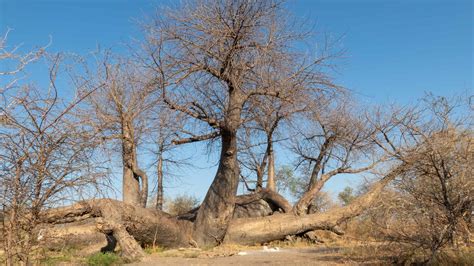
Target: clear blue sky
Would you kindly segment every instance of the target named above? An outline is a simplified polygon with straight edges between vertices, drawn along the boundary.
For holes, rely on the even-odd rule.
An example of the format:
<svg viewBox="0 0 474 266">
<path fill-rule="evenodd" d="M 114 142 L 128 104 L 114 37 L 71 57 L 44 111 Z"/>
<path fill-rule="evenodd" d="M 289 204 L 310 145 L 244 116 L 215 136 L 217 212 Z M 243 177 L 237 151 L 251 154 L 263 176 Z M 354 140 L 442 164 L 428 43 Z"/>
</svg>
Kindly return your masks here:
<svg viewBox="0 0 474 266">
<path fill-rule="evenodd" d="M 297 16 L 305 17 L 316 24 L 319 31 L 327 32 L 336 37 L 343 36 L 339 46 L 347 51 L 343 59 L 339 60 L 339 73 L 335 77 L 338 82 L 355 92 L 360 101 L 381 104 L 389 102 L 409 103 L 414 102 L 428 90 L 440 95 L 450 95 L 467 91 L 472 95 L 473 87 L 473 6 L 472 0 L 289 0 L 287 5 L 290 12 Z M 129 42 L 132 37 L 140 37 L 139 29 L 134 21 L 141 20 L 152 12 L 154 6 L 166 4 L 173 1 L 117 0 L 0 0 L 0 33 L 12 28 L 9 40 L 11 44 L 24 43 L 25 49 L 47 43 L 52 35 L 53 41 L 49 51 L 65 51 L 83 54 L 94 49 L 99 45 L 103 47 L 113 47 L 120 52 L 123 43 Z M 181 178 L 186 185 L 168 189 L 169 194 L 178 194 L 188 192 L 202 198 L 212 180 L 215 168 L 184 171 L 183 176 L 192 176 L 192 178 Z M 344 180 L 336 180 L 329 184 L 329 190 L 338 191 L 351 182 Z M 285 160 L 286 154 L 279 157 Z"/>
</svg>

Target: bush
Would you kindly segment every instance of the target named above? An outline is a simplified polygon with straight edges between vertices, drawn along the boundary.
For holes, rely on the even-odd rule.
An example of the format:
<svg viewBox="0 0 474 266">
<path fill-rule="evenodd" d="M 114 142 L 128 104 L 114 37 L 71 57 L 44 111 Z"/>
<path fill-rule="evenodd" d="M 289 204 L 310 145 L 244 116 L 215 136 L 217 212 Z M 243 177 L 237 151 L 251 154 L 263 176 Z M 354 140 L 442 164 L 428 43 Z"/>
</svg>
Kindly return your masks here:
<svg viewBox="0 0 474 266">
<path fill-rule="evenodd" d="M 186 213 L 195 208 L 198 206 L 199 202 L 197 198 L 193 196 L 185 195 L 180 195 L 173 199 L 165 202 L 165 209 L 169 214 L 174 215 L 180 215 Z"/>
<path fill-rule="evenodd" d="M 118 265 L 122 264 L 122 260 L 121 259 L 117 254 L 109 252 L 105 253 L 97 253 L 92 255 L 88 257 L 86 263 L 91 266 L 105 266 Z"/>
</svg>

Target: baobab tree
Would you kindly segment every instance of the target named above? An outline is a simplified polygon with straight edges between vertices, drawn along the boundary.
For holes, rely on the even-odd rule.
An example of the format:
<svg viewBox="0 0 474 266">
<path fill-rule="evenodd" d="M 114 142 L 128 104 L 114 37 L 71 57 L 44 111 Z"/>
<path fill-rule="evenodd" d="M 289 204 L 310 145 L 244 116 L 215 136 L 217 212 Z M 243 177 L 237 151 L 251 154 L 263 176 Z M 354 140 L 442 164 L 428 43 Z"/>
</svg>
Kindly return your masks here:
<svg viewBox="0 0 474 266">
<path fill-rule="evenodd" d="M 88 107 L 83 110 L 84 116 L 84 123 L 89 124 L 97 133 L 101 134 L 105 144 L 109 144 L 115 150 L 118 144 L 122 160 L 123 172 L 123 198 L 124 202 L 145 207 L 148 199 L 148 177 L 145 171 L 140 167 L 137 150 L 143 133 L 151 130 L 150 117 L 152 110 L 157 102 L 154 88 L 150 83 L 145 71 L 128 59 L 122 58 L 112 59 L 107 55 L 97 64 L 97 70 L 85 76 L 78 77 L 77 80 L 85 82 L 92 86 L 100 83 L 105 85 L 88 98 Z"/>
<path fill-rule="evenodd" d="M 259 218 L 233 218 L 234 206 L 243 198 L 235 196 L 239 180 L 238 145 L 239 130 L 250 121 L 253 100 L 257 98 L 268 99 L 269 105 L 282 101 L 297 105 L 300 99 L 304 98 L 318 106 L 325 106 L 329 110 L 319 113 L 317 108 L 308 117 L 318 131 L 313 135 L 306 136 L 316 152 L 307 154 L 316 160 L 313 183 L 305 195 L 311 199 L 332 172 L 364 170 L 350 168 L 361 153 L 373 147 L 363 138 L 371 135 L 360 118 L 347 115 L 347 110 L 338 116 L 338 105 L 325 104 L 325 100 L 331 99 L 341 91 L 324 72 L 326 56 L 313 56 L 300 50 L 297 42 L 305 38 L 306 32 L 294 32 L 295 27 L 290 28 L 285 17 L 282 3 L 273 1 L 222 0 L 218 1 L 197 1 L 184 4 L 179 10 L 167 10 L 146 27 L 145 53 L 140 61 L 153 74 L 136 94 L 145 93 L 149 89 L 159 91 L 160 98 L 165 105 L 189 119 L 185 127 L 190 135 L 176 139 L 173 143 L 182 144 L 207 140 L 219 140 L 220 156 L 217 172 L 206 196 L 194 215 L 174 217 L 161 211 L 109 199 L 90 200 L 46 212 L 43 216 L 44 223 L 72 224 L 86 220 L 93 220 L 100 232 L 116 239 L 121 248 L 122 255 L 128 259 L 135 259 L 144 255 L 141 245 L 153 244 L 165 247 L 188 246 L 212 246 L 224 243 L 253 244 L 266 242 L 317 229 L 333 230 L 340 223 L 360 214 L 372 204 L 382 189 L 405 170 L 406 162 L 396 161 L 375 175 L 381 179 L 349 205 L 322 213 L 307 214 L 305 200 L 296 216 L 287 200 L 283 209 L 285 213 Z M 326 150 L 319 161 L 317 151 Z M 252 193 L 244 198 L 253 198 L 258 193 Z M 285 199 L 273 191 L 269 197 L 278 196 Z M 330 142 L 329 148 L 324 148 L 324 142 Z M 362 168 L 369 168 L 375 161 Z"/>
<path fill-rule="evenodd" d="M 328 180 L 339 174 L 355 174 L 365 172 L 377 166 L 383 159 L 377 157 L 375 151 L 375 144 L 372 140 L 376 129 L 367 126 L 368 122 L 363 115 L 354 114 L 355 107 L 344 99 L 331 98 L 326 100 L 326 104 L 321 105 L 304 114 L 306 123 L 299 123 L 293 140 L 292 149 L 298 156 L 297 167 L 302 165 L 307 168 L 308 177 L 306 190 L 293 208 L 296 214 L 301 215 L 308 212 L 309 206 Z"/>
<path fill-rule="evenodd" d="M 163 101 L 171 108 L 201 122 L 209 130 L 205 134 L 193 136 L 179 142 L 201 141 L 219 137 L 221 152 L 217 173 L 199 210 L 194 225 L 194 236 L 197 243 L 214 245 L 222 241 L 228 224 L 232 216 L 239 177 L 239 168 L 237 160 L 237 132 L 241 127 L 251 99 L 255 97 L 269 97 L 286 99 L 289 95 L 304 90 L 314 97 L 333 87 L 329 79 L 321 70 L 323 58 L 297 52 L 293 48 L 296 41 L 305 38 L 302 32 L 293 33 L 289 28 L 282 12 L 282 4 L 274 1 L 197 1 L 185 5 L 179 10 L 170 10 L 148 27 L 147 37 L 151 59 L 156 75 L 156 86 L 161 88 Z"/>
</svg>

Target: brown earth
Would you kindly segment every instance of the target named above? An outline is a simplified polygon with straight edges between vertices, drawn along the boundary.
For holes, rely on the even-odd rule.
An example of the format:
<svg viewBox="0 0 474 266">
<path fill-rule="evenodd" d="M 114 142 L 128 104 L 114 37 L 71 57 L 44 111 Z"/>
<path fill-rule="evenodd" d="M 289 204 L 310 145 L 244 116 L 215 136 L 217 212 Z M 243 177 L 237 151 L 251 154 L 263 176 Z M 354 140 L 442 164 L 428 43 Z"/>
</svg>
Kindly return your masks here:
<svg viewBox="0 0 474 266">
<path fill-rule="evenodd" d="M 231 251 L 227 253 L 221 251 L 218 255 L 214 254 L 210 254 L 198 250 L 186 249 L 151 254 L 144 258 L 141 262 L 130 264 L 136 266 L 167 265 L 337 265 L 384 264 L 377 258 L 373 258 L 367 257 L 362 260 L 355 258 L 348 258 L 345 249 L 337 247 L 318 247 L 282 248 L 278 250 L 274 250 L 273 248 L 259 247 L 259 249 L 251 249 L 239 251 Z"/>
</svg>

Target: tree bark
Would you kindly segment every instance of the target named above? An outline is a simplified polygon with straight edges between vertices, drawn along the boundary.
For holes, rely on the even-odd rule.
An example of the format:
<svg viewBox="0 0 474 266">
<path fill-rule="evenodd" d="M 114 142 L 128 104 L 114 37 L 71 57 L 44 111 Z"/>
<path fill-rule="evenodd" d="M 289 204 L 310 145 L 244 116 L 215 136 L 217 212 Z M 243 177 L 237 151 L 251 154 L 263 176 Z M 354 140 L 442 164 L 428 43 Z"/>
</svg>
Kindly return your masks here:
<svg viewBox="0 0 474 266">
<path fill-rule="evenodd" d="M 221 153 L 219 166 L 215 177 L 198 212 L 194 225 L 194 232 L 193 236 L 196 242 L 201 246 L 214 246 L 220 244 L 224 238 L 227 227 L 232 217 L 235 203 L 235 196 L 237 191 L 238 183 L 239 171 L 237 159 L 237 137 L 236 130 L 223 130 L 221 133 Z"/>
<path fill-rule="evenodd" d="M 122 148 L 123 170 L 123 201 L 130 204 L 145 207 L 148 199 L 148 178 L 145 172 L 139 168 L 137 160 L 137 149 L 134 136 L 134 126 L 128 119 L 124 118 L 122 124 Z M 140 180 L 141 182 L 141 188 L 140 185 Z"/>
<path fill-rule="evenodd" d="M 180 220 L 165 213 L 154 209 L 147 209 L 109 199 L 91 200 L 66 207 L 51 210 L 43 215 L 43 223 L 59 223 L 64 224 L 87 219 L 98 219 L 97 227 L 100 232 L 114 236 L 124 252 L 123 256 L 129 259 L 139 259 L 143 254 L 139 247 L 148 244 L 158 245 L 164 247 L 177 247 L 196 246 L 197 244 L 191 236 L 196 237 L 196 222 L 199 218 L 199 212 L 193 228 L 193 223 L 186 220 Z M 304 233 L 316 229 L 333 230 L 341 223 L 360 214 L 372 204 L 385 186 L 403 171 L 404 164 L 394 169 L 381 180 L 374 184 L 368 192 L 356 199 L 350 204 L 344 207 L 336 208 L 324 213 L 318 213 L 301 216 L 294 215 L 293 213 L 275 214 L 266 217 L 229 219 L 229 224 L 224 233 L 225 237 L 221 242 L 248 245 L 282 239 L 286 236 Z M 278 194 L 268 190 L 266 198 L 278 198 Z M 211 228 L 209 232 L 201 232 L 206 236 L 216 233 L 216 229 Z M 252 194 L 248 197 L 242 195 L 238 201 L 247 201 Z M 218 225 L 215 220 L 210 220 Z M 221 223 L 224 220 L 216 220 Z"/>
<path fill-rule="evenodd" d="M 44 215 L 44 222 L 66 223 L 100 217 L 97 228 L 104 234 L 112 233 L 123 250 L 128 250 L 123 255 L 131 259 L 140 257 L 141 252 L 133 252 L 132 250 L 147 244 L 153 244 L 165 247 L 178 247 L 195 246 L 196 242 L 190 237 L 193 233 L 191 222 L 174 218 L 163 212 L 151 209 L 147 209 L 127 204 L 112 199 L 101 199 L 82 202 L 72 206 L 55 209 L 50 211 Z M 308 231 L 320 229 L 333 231 L 341 223 L 360 214 L 372 204 L 384 187 L 398 175 L 399 171 L 393 171 L 380 181 L 374 184 L 368 192 L 345 207 L 336 208 L 324 213 L 318 213 L 301 216 L 297 216 L 292 213 L 276 214 L 264 217 L 252 218 L 240 218 L 231 220 L 227 229 L 223 242 L 248 245 L 282 239 L 286 236 L 304 233 Z"/>
<path fill-rule="evenodd" d="M 291 204 L 282 196 L 276 192 L 268 189 L 261 189 L 261 190 L 255 193 L 248 194 L 244 195 L 241 195 L 236 198 L 236 205 L 243 205 L 251 203 L 251 202 L 258 201 L 262 199 L 280 209 L 284 212 L 286 213 L 291 212 L 292 208 Z"/>
<path fill-rule="evenodd" d="M 145 208 L 147 204 L 148 196 L 148 178 L 145 172 L 139 168 L 135 157 L 134 163 L 132 168 L 135 176 L 140 177 L 141 183 L 141 188 L 139 193 L 140 205 L 141 206 Z"/>
<path fill-rule="evenodd" d="M 272 139 L 269 139 L 268 143 L 269 147 L 268 152 L 268 171 L 267 188 L 268 190 L 275 191 L 276 188 L 275 183 L 275 162 L 273 146 Z"/>
<path fill-rule="evenodd" d="M 139 247 L 149 244 L 153 244 L 165 247 L 183 247 L 196 245 L 192 238 L 192 223 L 184 220 L 178 220 L 161 211 L 124 203 L 116 200 L 108 199 L 100 199 L 81 202 L 71 206 L 54 209 L 44 213 L 42 221 L 45 223 L 66 224 L 70 224 L 90 219 L 96 219 L 97 230 L 105 234 L 113 235 L 124 252 L 123 256 L 131 260 L 135 259 L 142 253 L 133 251 Z"/>
<path fill-rule="evenodd" d="M 304 193 L 303 195 L 294 206 L 293 208 L 293 212 L 298 215 L 301 215 L 308 214 L 308 210 L 311 203 L 320 190 L 322 189 L 327 180 L 327 178 L 323 178 L 324 176 L 322 178 L 316 181 L 312 185 L 309 190 Z"/>
<path fill-rule="evenodd" d="M 163 210 L 163 159 L 160 153 L 157 164 L 157 188 L 156 205 L 156 209 L 161 210 Z"/>
<path fill-rule="evenodd" d="M 256 184 L 255 191 L 258 191 L 263 188 L 263 177 L 264 173 L 262 168 L 260 166 L 256 166 L 257 170 L 256 168 L 257 181 Z"/>
<path fill-rule="evenodd" d="M 128 123 L 125 120 L 122 124 L 122 149 L 123 171 L 123 201 L 126 203 L 138 206 L 140 203 L 140 186 L 139 177 L 133 172 L 134 159 L 136 156 L 135 145 L 133 137 L 133 126 Z"/>
<path fill-rule="evenodd" d="M 327 212 L 300 216 L 295 215 L 291 213 L 287 214 L 277 214 L 261 218 L 245 218 L 232 220 L 223 243 L 236 243 L 246 245 L 250 245 L 282 239 L 286 236 L 298 234 L 313 230 L 320 229 L 331 230 L 343 222 L 349 219 L 359 215 L 374 202 L 376 198 L 387 184 L 395 178 L 403 168 L 402 164 L 392 171 L 381 180 L 374 184 L 369 191 L 355 200 L 350 204 L 344 207 L 333 209 Z"/>
</svg>

